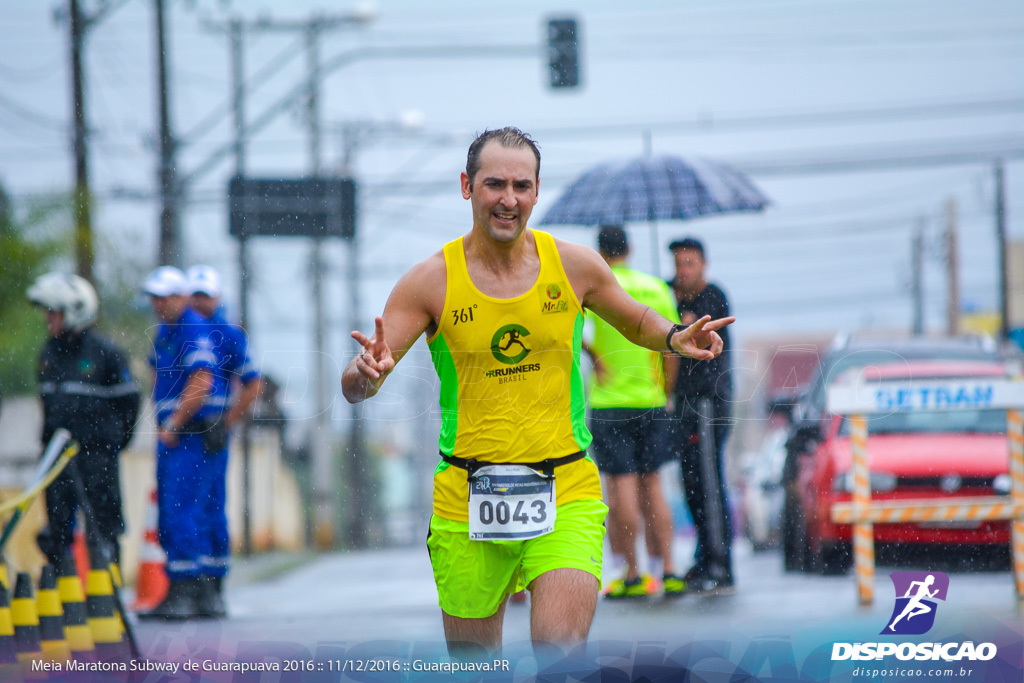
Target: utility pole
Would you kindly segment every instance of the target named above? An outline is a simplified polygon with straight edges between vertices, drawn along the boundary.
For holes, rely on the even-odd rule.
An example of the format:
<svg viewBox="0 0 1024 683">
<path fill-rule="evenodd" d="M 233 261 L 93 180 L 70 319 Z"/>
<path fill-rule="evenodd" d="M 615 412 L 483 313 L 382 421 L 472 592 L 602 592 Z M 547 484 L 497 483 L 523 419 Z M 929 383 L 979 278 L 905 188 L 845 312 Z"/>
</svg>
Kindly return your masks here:
<svg viewBox="0 0 1024 683">
<path fill-rule="evenodd" d="M 369 537 L 366 516 L 368 509 L 366 471 L 367 465 L 364 444 L 364 432 L 360 404 L 350 404 L 349 456 L 347 460 L 348 522 L 348 541 L 353 548 L 364 548 L 368 546 Z M 358 212 L 356 216 L 357 223 L 347 247 L 346 279 L 349 296 L 349 327 L 353 330 L 361 330 L 359 316 L 360 293 L 358 237 Z M 343 159 L 341 172 L 343 177 L 352 178 L 354 171 L 355 154 L 359 143 L 359 124 L 343 129 Z"/>
<path fill-rule="evenodd" d="M 945 211 L 946 221 L 945 243 L 948 291 L 947 302 L 947 335 L 952 336 L 959 334 L 959 316 L 960 310 L 958 260 L 958 224 L 957 205 L 955 199 L 951 198 L 947 200 Z"/>
<path fill-rule="evenodd" d="M 244 50 L 244 23 L 237 18 L 223 24 L 206 23 L 208 30 L 227 31 L 230 45 L 230 66 L 232 90 L 232 110 L 234 133 L 233 145 L 235 165 L 235 175 L 240 178 L 245 176 L 245 159 L 247 136 L 245 109 Z M 248 555 L 252 554 L 251 503 L 251 423 L 249 417 L 245 415 L 240 424 L 240 440 L 242 459 L 243 554 Z M 238 252 L 240 325 L 244 333 L 248 336 L 249 314 L 249 291 L 251 287 L 250 262 L 248 251 L 248 234 L 243 230 L 238 237 Z"/>
<path fill-rule="evenodd" d="M 313 436 L 313 492 L 314 516 L 313 541 L 321 549 L 335 548 L 337 540 L 336 527 L 338 516 L 335 484 L 337 479 L 329 419 L 326 352 L 325 314 L 323 300 L 323 237 L 314 237 L 310 254 L 313 302 L 314 306 L 314 340 L 316 352 L 315 413 Z M 309 141 L 310 173 L 314 178 L 321 172 L 321 133 L 319 103 L 319 36 L 324 27 L 320 18 L 313 18 L 305 25 L 308 75 L 307 114 Z"/>
<path fill-rule="evenodd" d="M 922 336 L 924 331 L 924 283 L 923 260 L 923 245 L 926 220 L 921 218 L 912 238 L 912 278 L 913 324 L 912 332 L 914 336 Z"/>
<path fill-rule="evenodd" d="M 1009 339 L 1010 326 L 1008 245 L 1007 243 L 1006 224 L 1005 184 L 1003 159 L 997 159 L 994 164 L 994 181 L 995 221 L 999 266 L 999 285 L 1000 339 L 1004 341 Z"/>
<path fill-rule="evenodd" d="M 183 259 L 178 218 L 177 201 L 179 195 L 175 172 L 175 145 L 170 118 L 170 100 L 167 63 L 165 0 L 155 0 L 158 108 L 160 157 L 158 167 L 158 178 L 161 200 L 160 233 L 158 263 L 165 265 L 181 265 Z"/>
<path fill-rule="evenodd" d="M 311 540 L 318 548 L 329 549 L 336 546 L 336 530 L 338 519 L 336 493 L 337 486 L 330 420 L 329 366 L 326 345 L 326 318 L 323 299 L 323 237 L 313 237 L 310 258 L 311 291 L 314 305 L 313 334 L 316 358 L 313 379 L 315 411 L 311 440 L 312 454 L 313 504 Z M 292 20 L 276 21 L 266 19 L 250 22 L 232 21 L 229 28 L 232 39 L 232 77 L 234 85 L 234 113 L 236 137 L 233 145 L 238 176 L 243 174 L 244 145 L 247 138 L 258 125 L 258 121 L 251 126 L 246 123 L 243 102 L 245 95 L 242 62 L 242 37 L 245 31 L 276 32 L 299 32 L 304 36 L 307 61 L 307 78 L 303 87 L 306 104 L 310 176 L 317 177 L 322 171 L 321 138 L 321 119 L 319 103 L 319 91 L 322 74 L 318 41 L 323 32 L 349 25 L 363 25 L 373 17 L 364 11 L 330 17 L 315 16 L 307 20 Z M 239 264 L 242 282 L 243 327 L 247 324 L 248 312 L 247 292 L 249 288 L 247 245 L 243 236 L 240 241 Z"/>
<path fill-rule="evenodd" d="M 73 133 L 73 148 L 75 163 L 74 220 L 75 222 L 75 253 L 76 267 L 78 274 L 87 280 L 93 281 L 94 251 L 93 232 L 91 222 L 91 201 L 89 185 L 88 160 L 88 129 L 86 121 L 86 109 L 83 67 L 83 45 L 87 21 L 80 11 L 79 0 L 70 0 L 70 30 L 74 128 Z"/>
<path fill-rule="evenodd" d="M 229 29 L 231 52 L 232 104 L 235 133 L 235 172 L 238 177 L 245 177 L 246 122 L 245 116 L 243 24 L 237 19 L 231 21 Z M 242 420 L 240 438 L 242 455 L 243 497 L 243 552 L 247 555 L 252 554 L 251 503 L 251 446 L 250 421 L 247 415 Z M 238 252 L 240 325 L 244 333 L 248 336 L 249 314 L 249 292 L 251 285 L 250 264 L 247 233 L 243 231 L 238 240 Z M 272 534 L 273 522 L 269 527 Z"/>
</svg>

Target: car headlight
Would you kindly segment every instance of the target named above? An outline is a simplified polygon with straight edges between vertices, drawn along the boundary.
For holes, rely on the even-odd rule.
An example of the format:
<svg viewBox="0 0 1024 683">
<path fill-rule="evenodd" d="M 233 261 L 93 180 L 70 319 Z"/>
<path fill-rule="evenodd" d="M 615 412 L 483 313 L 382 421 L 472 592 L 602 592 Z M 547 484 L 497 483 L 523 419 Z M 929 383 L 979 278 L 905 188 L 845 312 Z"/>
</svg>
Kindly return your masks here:
<svg viewBox="0 0 1024 683">
<path fill-rule="evenodd" d="M 894 490 L 897 484 L 897 479 L 896 475 L 886 472 L 874 471 L 870 473 L 869 479 L 872 492 L 886 492 Z M 852 472 L 848 471 L 837 475 L 833 483 L 833 491 L 849 493 L 853 493 L 853 476 Z"/>
<path fill-rule="evenodd" d="M 998 475 L 993 479 L 992 484 L 993 488 L 997 494 L 1008 495 L 1011 490 L 1011 479 L 1009 473 L 1005 473 Z"/>
</svg>

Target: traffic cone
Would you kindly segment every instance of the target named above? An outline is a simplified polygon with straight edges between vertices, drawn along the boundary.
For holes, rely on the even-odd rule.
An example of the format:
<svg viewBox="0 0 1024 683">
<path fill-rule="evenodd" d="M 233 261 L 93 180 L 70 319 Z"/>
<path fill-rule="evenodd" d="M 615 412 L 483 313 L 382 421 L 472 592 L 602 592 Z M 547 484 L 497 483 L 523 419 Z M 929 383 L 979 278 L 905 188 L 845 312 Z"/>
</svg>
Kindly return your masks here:
<svg viewBox="0 0 1024 683">
<path fill-rule="evenodd" d="M 77 574 L 84 583 L 84 577 L 87 577 L 90 569 L 89 553 L 87 543 L 84 535 L 82 531 L 76 530 L 74 534 L 74 540 L 72 545 L 72 549 L 76 571 Z"/>
<path fill-rule="evenodd" d="M 161 603 L 167 595 L 169 581 L 165 570 L 166 556 L 158 541 L 157 525 L 158 515 L 156 490 L 152 490 L 150 498 L 150 504 L 140 554 L 140 559 L 136 582 L 136 599 L 132 607 L 135 611 L 148 612 Z"/>
<path fill-rule="evenodd" d="M 81 661 L 95 661 L 95 647 L 92 633 L 88 620 L 86 601 L 81 581 L 76 571 L 74 557 L 69 553 L 64 554 L 58 572 L 57 586 L 63 609 L 65 634 L 74 659 Z"/>
<path fill-rule="evenodd" d="M 100 661 L 114 661 L 122 658 L 122 633 L 123 627 L 116 613 L 116 605 L 113 593 L 113 584 L 109 570 L 98 550 L 91 549 L 90 560 L 93 567 L 89 572 L 86 584 L 86 601 L 88 621 L 95 645 L 96 655 Z"/>
<path fill-rule="evenodd" d="M 15 642 L 18 660 L 23 662 L 42 657 L 39 619 L 30 576 L 27 572 L 20 572 L 17 576 L 11 610 L 14 630 Z"/>
<path fill-rule="evenodd" d="M 0 666 L 17 662 L 17 652 L 14 626 L 10 604 L 9 591 L 5 582 L 0 588 Z"/>
<path fill-rule="evenodd" d="M 63 607 L 59 595 L 55 568 L 51 565 L 47 565 L 42 569 L 36 601 L 37 603 L 41 645 L 44 657 L 56 662 L 67 662 L 71 656 L 71 651 L 65 636 Z"/>
</svg>

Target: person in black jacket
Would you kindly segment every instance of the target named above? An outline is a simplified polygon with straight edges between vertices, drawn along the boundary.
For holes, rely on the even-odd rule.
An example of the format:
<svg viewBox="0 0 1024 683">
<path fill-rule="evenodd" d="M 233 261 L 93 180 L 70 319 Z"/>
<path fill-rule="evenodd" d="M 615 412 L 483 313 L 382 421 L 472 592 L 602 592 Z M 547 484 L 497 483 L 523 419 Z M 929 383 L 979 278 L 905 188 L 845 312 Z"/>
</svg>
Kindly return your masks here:
<svg viewBox="0 0 1024 683">
<path fill-rule="evenodd" d="M 28 300 L 46 311 L 48 338 L 40 352 L 38 374 L 39 390 L 43 406 L 42 444 L 47 443 L 58 428 L 66 428 L 81 447 L 75 460 L 96 524 L 95 532 L 106 541 L 115 561 L 119 560 L 119 537 L 124 530 L 119 474 L 119 453 L 129 442 L 138 414 L 140 398 L 139 389 L 131 374 L 124 352 L 93 328 L 98 310 L 97 296 L 91 284 L 79 276 L 50 272 L 38 278 L 27 291 Z M 51 563 L 57 564 L 71 544 L 78 501 L 71 473 L 66 469 L 45 491 L 48 525 L 36 541 Z"/>
<path fill-rule="evenodd" d="M 727 499 L 723 463 L 724 443 L 729 431 L 731 390 L 729 329 L 718 330 L 724 345 L 721 355 L 709 361 L 681 358 L 679 372 L 674 388 L 679 445 L 681 452 L 681 481 L 685 498 L 697 531 L 697 545 L 694 565 L 684 576 L 688 592 L 699 594 L 727 594 L 735 591 L 731 557 L 731 523 Z M 705 252 L 701 242 L 693 238 L 685 238 L 669 244 L 675 260 L 676 276 L 668 283 L 674 292 L 682 324 L 688 325 L 705 314 L 714 318 L 730 316 L 727 297 L 719 287 L 705 279 Z"/>
</svg>

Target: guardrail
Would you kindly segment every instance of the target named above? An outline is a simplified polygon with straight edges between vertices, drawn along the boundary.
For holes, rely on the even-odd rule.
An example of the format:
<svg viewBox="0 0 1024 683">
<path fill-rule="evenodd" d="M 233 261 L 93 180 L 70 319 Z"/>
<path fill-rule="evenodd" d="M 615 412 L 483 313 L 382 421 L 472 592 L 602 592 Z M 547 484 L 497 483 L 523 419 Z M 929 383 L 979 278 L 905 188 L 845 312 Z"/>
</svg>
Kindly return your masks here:
<svg viewBox="0 0 1024 683">
<path fill-rule="evenodd" d="M 910 379 L 866 382 L 862 377 L 855 383 L 830 387 L 826 405 L 833 414 L 848 416 L 850 425 L 853 483 L 852 502 L 833 504 L 830 516 L 835 523 L 852 523 L 854 565 L 859 602 L 867 606 L 873 602 L 875 562 L 873 524 L 918 521 L 972 521 L 1011 520 L 1011 552 L 1015 591 L 1018 600 L 1024 600 L 1024 416 L 1024 379 L 916 380 Z M 993 496 L 871 502 L 867 415 L 911 410 L 961 410 L 965 409 L 1005 409 L 1007 414 L 1007 430 L 1011 487 L 1009 496 Z"/>
</svg>

